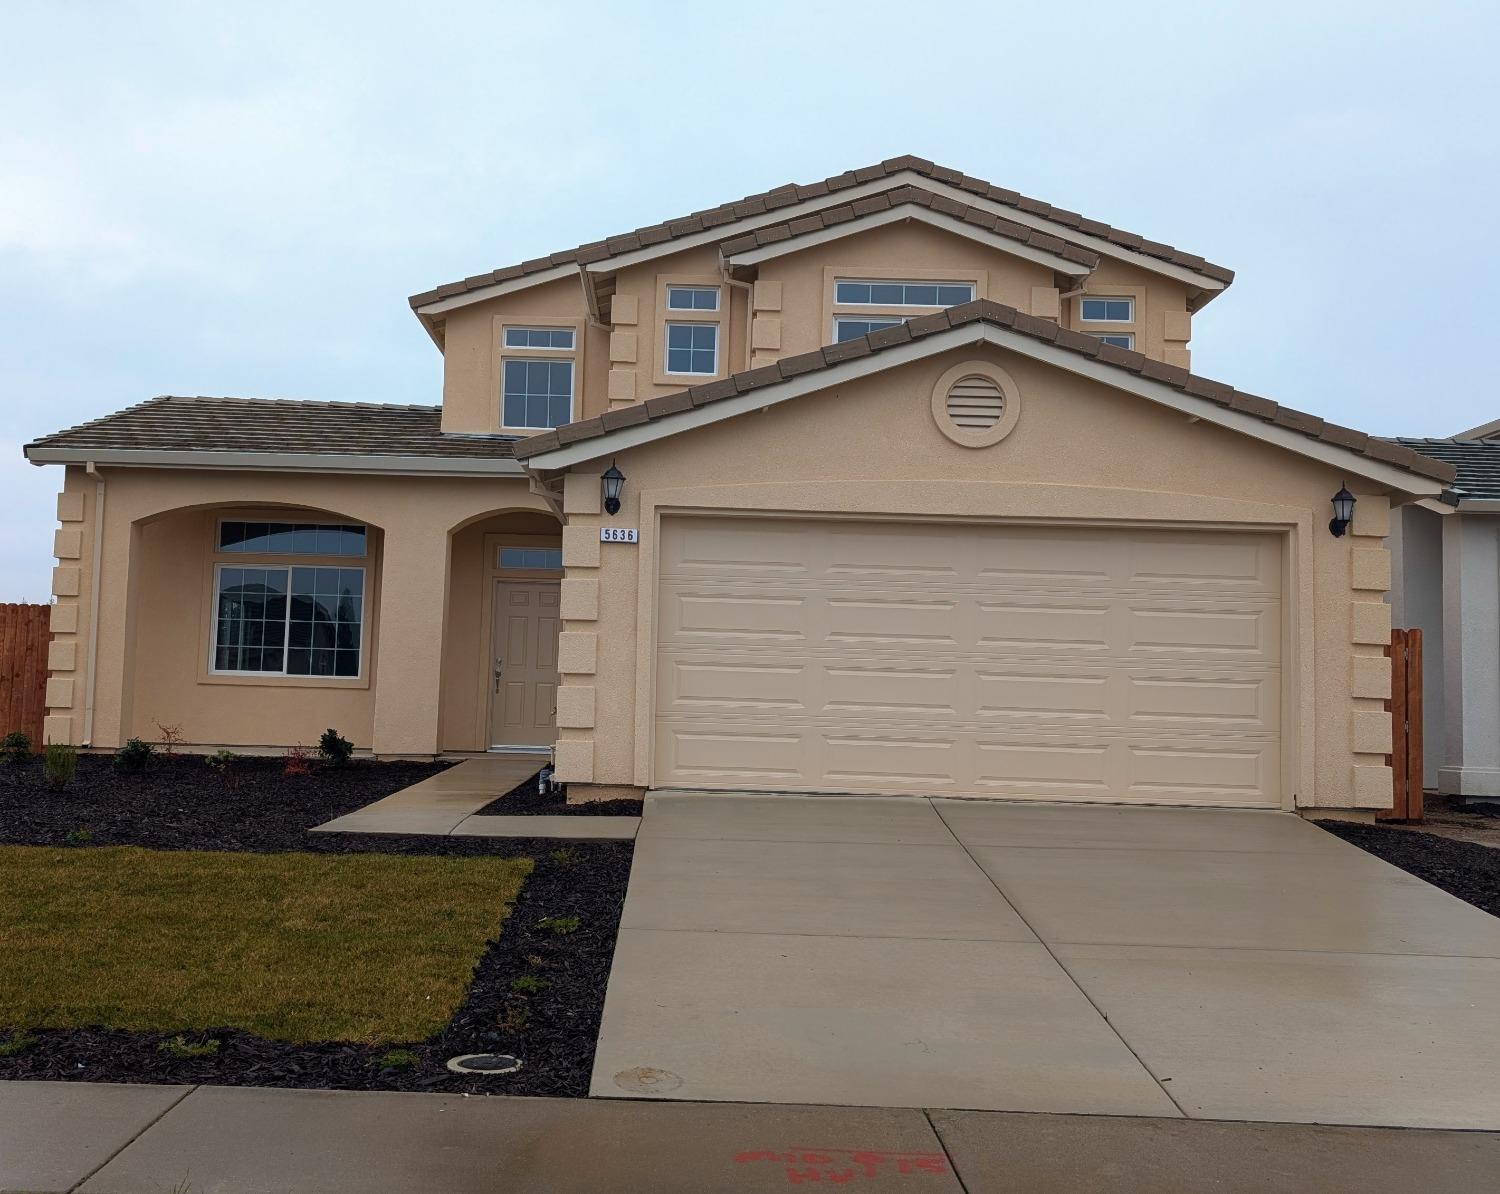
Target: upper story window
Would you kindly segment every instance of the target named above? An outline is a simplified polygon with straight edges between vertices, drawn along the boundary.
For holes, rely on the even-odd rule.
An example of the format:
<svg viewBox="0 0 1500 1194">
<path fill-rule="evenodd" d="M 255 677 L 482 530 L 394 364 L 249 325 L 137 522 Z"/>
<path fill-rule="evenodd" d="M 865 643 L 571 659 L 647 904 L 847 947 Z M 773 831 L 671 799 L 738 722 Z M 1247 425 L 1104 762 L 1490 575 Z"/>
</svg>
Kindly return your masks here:
<svg viewBox="0 0 1500 1194">
<path fill-rule="evenodd" d="M 718 374 L 718 324 L 694 322 L 690 323 L 667 323 L 666 328 L 666 372 L 672 374 L 711 376 Z"/>
<path fill-rule="evenodd" d="M 575 331 L 571 328 L 521 327 L 507 327 L 504 332 L 504 344 L 506 348 L 523 348 L 572 351 L 575 347 Z"/>
<path fill-rule="evenodd" d="M 574 326 L 505 326 L 502 333 L 501 388 L 501 422 L 504 429 L 520 431 L 551 429 L 571 421 L 573 415 L 578 331 Z"/>
<path fill-rule="evenodd" d="M 898 317 L 859 317 L 853 318 L 840 316 L 834 319 L 834 343 L 840 343 L 867 335 L 872 332 L 895 326 L 906 321 Z"/>
<path fill-rule="evenodd" d="M 1132 333 L 1090 333 L 1101 342 L 1125 349 L 1134 350 L 1134 337 Z"/>
<path fill-rule="evenodd" d="M 1134 322 L 1134 300 L 1130 297 L 1085 297 L 1080 300 L 1080 317 L 1083 321 L 1096 322 Z"/>
<path fill-rule="evenodd" d="M 835 287 L 835 304 L 843 305 L 950 307 L 975 300 L 975 287 L 972 283 L 839 280 Z"/>
<path fill-rule="evenodd" d="M 718 311 L 720 306 L 720 293 L 718 287 L 670 285 L 667 288 L 667 306 L 670 310 L 685 311 Z"/>
</svg>

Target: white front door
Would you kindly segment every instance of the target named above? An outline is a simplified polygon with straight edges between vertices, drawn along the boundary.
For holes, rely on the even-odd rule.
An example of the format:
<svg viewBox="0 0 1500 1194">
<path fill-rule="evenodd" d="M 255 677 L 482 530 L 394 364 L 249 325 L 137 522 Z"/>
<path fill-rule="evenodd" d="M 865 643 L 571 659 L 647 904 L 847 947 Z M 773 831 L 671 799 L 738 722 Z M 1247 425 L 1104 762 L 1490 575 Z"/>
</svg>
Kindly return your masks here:
<svg viewBox="0 0 1500 1194">
<path fill-rule="evenodd" d="M 560 586 L 557 580 L 500 580 L 495 581 L 491 635 L 489 741 L 492 746 L 550 746 L 556 739 L 557 648 Z"/>
</svg>

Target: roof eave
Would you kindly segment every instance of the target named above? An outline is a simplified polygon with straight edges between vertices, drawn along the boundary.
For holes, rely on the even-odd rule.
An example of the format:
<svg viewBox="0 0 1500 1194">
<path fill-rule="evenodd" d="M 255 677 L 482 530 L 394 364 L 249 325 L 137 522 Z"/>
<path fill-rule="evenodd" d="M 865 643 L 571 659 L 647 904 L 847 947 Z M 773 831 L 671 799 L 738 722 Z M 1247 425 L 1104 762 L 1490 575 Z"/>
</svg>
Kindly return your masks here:
<svg viewBox="0 0 1500 1194">
<path fill-rule="evenodd" d="M 431 456 L 211 451 L 160 449 L 79 448 L 34 443 L 24 446 L 23 453 L 32 465 L 65 464 L 91 464 L 118 467 L 214 470 L 251 470 L 293 472 L 330 472 L 417 475 L 523 476 L 525 471 L 517 460 L 509 457 L 435 457 Z"/>
</svg>

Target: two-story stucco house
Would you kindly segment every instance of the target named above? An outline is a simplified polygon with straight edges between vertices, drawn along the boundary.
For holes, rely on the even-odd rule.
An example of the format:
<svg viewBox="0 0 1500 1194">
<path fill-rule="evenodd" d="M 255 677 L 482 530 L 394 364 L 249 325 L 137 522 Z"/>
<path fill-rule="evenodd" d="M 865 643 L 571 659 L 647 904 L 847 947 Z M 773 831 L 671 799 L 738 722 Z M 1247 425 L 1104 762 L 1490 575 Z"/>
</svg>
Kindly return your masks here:
<svg viewBox="0 0 1500 1194">
<path fill-rule="evenodd" d="M 410 302 L 445 361 L 440 407 L 159 397 L 27 446 L 33 463 L 61 463 L 48 737 L 104 748 L 168 722 L 205 747 L 307 743 L 329 724 L 383 756 L 551 745 L 573 799 L 660 787 L 955 795 L 1295 808 L 1371 809 L 1390 805 L 1388 534 L 1392 507 L 1442 495 L 1452 466 L 1188 372 L 1192 316 L 1230 284 L 1232 273 L 1195 256 L 910 156 L 807 185 L 791 186 L 433 289 Z M 1355 497 L 1351 523 L 1329 525 L 1336 493 Z"/>
</svg>

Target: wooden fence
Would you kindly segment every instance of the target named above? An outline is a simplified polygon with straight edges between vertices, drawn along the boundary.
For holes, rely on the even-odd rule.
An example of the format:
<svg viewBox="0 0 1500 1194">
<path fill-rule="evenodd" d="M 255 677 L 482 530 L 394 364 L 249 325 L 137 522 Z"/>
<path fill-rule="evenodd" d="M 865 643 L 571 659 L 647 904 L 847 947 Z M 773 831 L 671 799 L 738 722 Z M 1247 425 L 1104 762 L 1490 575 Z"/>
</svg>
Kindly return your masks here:
<svg viewBox="0 0 1500 1194">
<path fill-rule="evenodd" d="M 49 639 L 50 606 L 31 604 L 0 604 L 0 736 L 18 730 L 29 735 L 35 749 L 41 749 L 42 741 Z"/>
<path fill-rule="evenodd" d="M 1392 717 L 1392 753 L 1389 759 L 1393 774 L 1394 800 L 1392 810 L 1377 813 L 1377 820 L 1419 822 L 1423 820 L 1423 679 L 1422 630 L 1394 629 L 1390 646 L 1386 651 L 1392 662 L 1392 696 L 1386 703 Z"/>
</svg>

